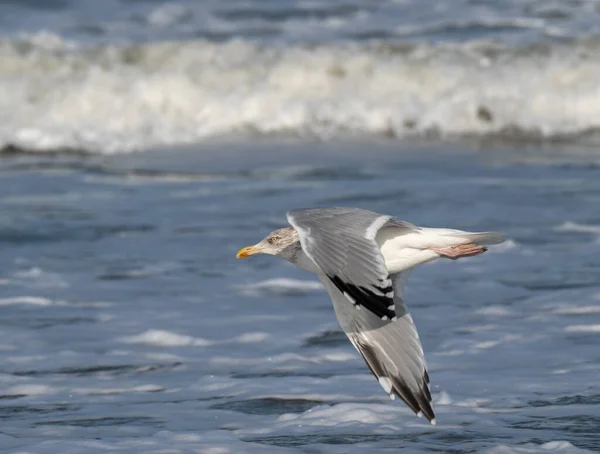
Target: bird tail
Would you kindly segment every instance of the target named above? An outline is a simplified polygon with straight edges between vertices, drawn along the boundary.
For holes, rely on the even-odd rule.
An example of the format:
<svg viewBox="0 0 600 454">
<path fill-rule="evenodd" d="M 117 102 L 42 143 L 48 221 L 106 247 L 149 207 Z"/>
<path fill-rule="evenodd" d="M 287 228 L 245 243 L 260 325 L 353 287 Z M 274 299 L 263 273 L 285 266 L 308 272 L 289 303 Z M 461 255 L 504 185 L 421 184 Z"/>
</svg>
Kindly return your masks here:
<svg viewBox="0 0 600 454">
<path fill-rule="evenodd" d="M 459 238 L 467 240 L 469 243 L 473 243 L 479 245 L 490 245 L 499 244 L 505 241 L 505 239 L 503 235 L 497 232 L 469 232 L 457 230 L 449 230 L 441 234 L 442 236 Z"/>
<path fill-rule="evenodd" d="M 459 236 L 469 240 L 472 243 L 480 245 L 491 245 L 503 243 L 505 239 L 503 235 L 497 232 L 465 232 Z"/>
</svg>

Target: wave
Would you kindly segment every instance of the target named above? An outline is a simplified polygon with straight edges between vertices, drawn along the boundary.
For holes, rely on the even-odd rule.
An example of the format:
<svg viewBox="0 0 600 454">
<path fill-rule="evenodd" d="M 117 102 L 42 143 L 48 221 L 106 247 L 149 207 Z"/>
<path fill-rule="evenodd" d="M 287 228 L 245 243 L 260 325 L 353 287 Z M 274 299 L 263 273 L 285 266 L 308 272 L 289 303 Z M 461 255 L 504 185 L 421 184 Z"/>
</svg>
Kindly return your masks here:
<svg viewBox="0 0 600 454">
<path fill-rule="evenodd" d="M 513 47 L 485 42 L 450 44 L 333 43 L 318 45 L 271 45 L 242 40 L 217 43 L 206 40 L 87 46 L 72 43 L 50 34 L 39 34 L 32 37 L 0 40 L 0 149 L 42 151 L 71 150 L 106 153 L 126 152 L 168 145 L 197 143 L 214 137 L 280 135 L 326 139 L 343 135 L 369 135 L 389 137 L 438 136 L 504 136 L 545 139 L 589 133 L 600 128 L 600 38 L 589 38 L 571 42 Z"/>
</svg>

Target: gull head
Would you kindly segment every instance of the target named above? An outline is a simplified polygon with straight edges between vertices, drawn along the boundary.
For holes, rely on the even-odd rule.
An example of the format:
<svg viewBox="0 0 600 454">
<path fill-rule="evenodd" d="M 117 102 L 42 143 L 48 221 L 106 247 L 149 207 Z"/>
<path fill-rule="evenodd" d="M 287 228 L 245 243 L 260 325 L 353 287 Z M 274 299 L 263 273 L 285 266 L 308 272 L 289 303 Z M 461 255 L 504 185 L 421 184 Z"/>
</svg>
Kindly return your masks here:
<svg viewBox="0 0 600 454">
<path fill-rule="evenodd" d="M 238 258 L 245 258 L 259 253 L 273 255 L 279 255 L 293 262 L 301 248 L 298 235 L 295 229 L 291 227 L 283 227 L 272 232 L 266 237 L 258 243 L 252 246 L 245 247 L 239 250 L 236 256 Z"/>
</svg>

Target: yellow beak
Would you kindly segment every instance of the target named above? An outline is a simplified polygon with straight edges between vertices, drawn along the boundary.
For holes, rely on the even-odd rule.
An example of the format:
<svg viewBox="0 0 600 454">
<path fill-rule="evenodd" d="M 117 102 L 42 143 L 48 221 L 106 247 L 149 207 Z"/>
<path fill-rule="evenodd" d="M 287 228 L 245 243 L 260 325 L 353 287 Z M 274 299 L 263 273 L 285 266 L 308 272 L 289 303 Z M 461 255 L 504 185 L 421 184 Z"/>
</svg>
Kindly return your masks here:
<svg viewBox="0 0 600 454">
<path fill-rule="evenodd" d="M 246 258 L 252 255 L 257 254 L 262 252 L 262 249 L 255 246 L 249 246 L 243 248 L 239 250 L 236 256 L 236 258 L 240 259 L 241 258 Z"/>
</svg>

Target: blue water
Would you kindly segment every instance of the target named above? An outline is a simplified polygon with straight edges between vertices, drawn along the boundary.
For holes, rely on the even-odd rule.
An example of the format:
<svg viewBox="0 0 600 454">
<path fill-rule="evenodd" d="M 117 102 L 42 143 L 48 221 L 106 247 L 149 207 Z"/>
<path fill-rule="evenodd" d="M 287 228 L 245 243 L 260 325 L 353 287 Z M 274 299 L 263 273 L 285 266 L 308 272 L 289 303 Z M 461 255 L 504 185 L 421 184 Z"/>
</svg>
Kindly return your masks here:
<svg viewBox="0 0 600 454">
<path fill-rule="evenodd" d="M 177 1 L 137 0 L 33 0 L 23 1 L 5 0 L 0 2 L 0 25 L 3 35 L 22 33 L 35 33 L 42 29 L 52 31 L 66 37 L 90 42 L 124 40 L 194 39 L 203 37 L 216 40 L 224 40 L 236 37 L 257 39 L 267 41 L 302 41 L 319 42 L 335 40 L 359 40 L 378 39 L 419 42 L 462 42 L 475 39 L 485 39 L 516 44 L 569 39 L 596 34 L 599 30 L 600 9 L 596 0 L 584 0 L 564 2 L 551 2 L 543 0 L 501 0 L 493 1 L 459 0 L 451 2 L 432 0 L 379 1 L 359 0 L 306 1 L 300 0 L 230 0 L 226 2 L 215 0 L 181 0 Z"/>
<path fill-rule="evenodd" d="M 600 333 L 600 219 L 597 210 L 600 182 L 597 158 L 578 149 L 523 147 L 472 147 L 384 142 L 268 143 L 209 143 L 186 149 L 97 157 L 15 155 L 0 162 L 2 326 L 0 414 L 3 422 L 0 445 L 5 452 L 65 453 L 116 452 L 386 452 L 406 448 L 413 452 L 598 452 L 600 443 L 597 427 L 600 420 L 598 337 Z M 274 228 L 285 224 L 285 212 L 293 206 L 359 206 L 394 215 L 420 225 L 505 232 L 509 241 L 480 256 L 455 262 L 442 261 L 417 269 L 409 282 L 407 300 L 421 336 L 429 366 L 438 425 L 433 428 L 397 401 L 390 402 L 339 329 L 329 300 L 313 277 L 272 256 L 235 261 L 236 249 L 257 241 Z"/>
<path fill-rule="evenodd" d="M 12 453 L 293 453 L 438 452 L 504 454 L 600 452 L 600 213 L 600 173 L 599 6 L 597 1 L 474 0 L 196 1 L 0 1 L 0 365 L 0 451 Z M 385 395 L 338 327 L 329 299 L 314 277 L 275 257 L 235 260 L 235 252 L 284 224 L 289 209 L 313 206 L 355 206 L 390 214 L 419 225 L 504 232 L 508 240 L 480 256 L 458 261 L 441 260 L 415 270 L 407 287 L 407 301 L 421 337 L 429 367 L 438 426 L 431 426 Z"/>
</svg>

